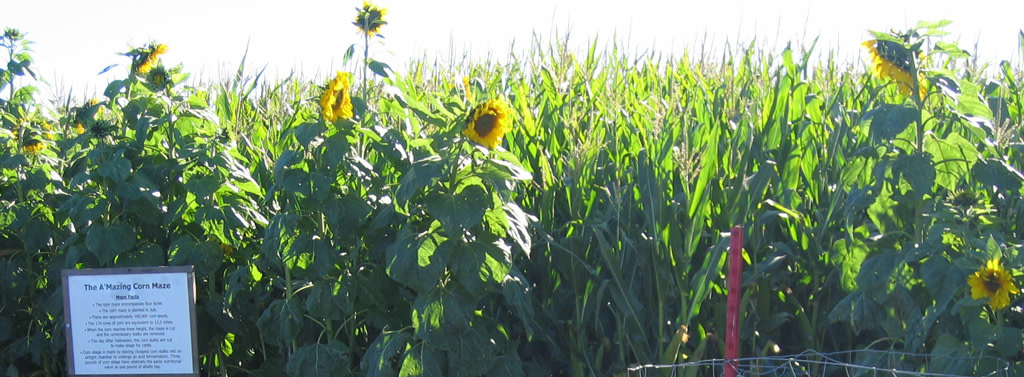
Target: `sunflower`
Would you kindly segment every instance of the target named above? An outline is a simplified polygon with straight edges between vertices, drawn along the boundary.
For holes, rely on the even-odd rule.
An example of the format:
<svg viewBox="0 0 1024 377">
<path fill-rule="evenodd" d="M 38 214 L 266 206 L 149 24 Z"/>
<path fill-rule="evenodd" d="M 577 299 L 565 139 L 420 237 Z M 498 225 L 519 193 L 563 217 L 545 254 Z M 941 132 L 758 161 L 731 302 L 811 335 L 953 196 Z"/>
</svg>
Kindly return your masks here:
<svg viewBox="0 0 1024 377">
<path fill-rule="evenodd" d="M 512 109 L 510 104 L 504 99 L 492 99 L 478 106 L 472 111 L 467 119 L 467 128 L 461 133 L 475 142 L 492 149 L 498 146 L 502 141 L 504 136 L 511 128 Z"/>
<path fill-rule="evenodd" d="M 166 69 L 159 65 L 147 73 L 147 80 L 154 85 L 158 87 L 164 87 L 168 83 L 169 79 L 169 73 Z"/>
<path fill-rule="evenodd" d="M 24 38 L 24 34 L 17 29 L 11 28 L 5 28 L 3 36 L 4 38 L 12 41 L 16 41 L 20 40 Z"/>
<path fill-rule="evenodd" d="M 462 80 L 463 86 L 465 93 L 465 97 L 468 102 L 472 102 L 474 101 L 474 97 L 472 91 L 472 89 L 470 83 L 470 77 L 468 76 L 464 76 Z"/>
<path fill-rule="evenodd" d="M 233 254 L 235 250 L 231 245 L 220 242 L 220 247 L 223 252 L 225 256 L 229 256 Z"/>
<path fill-rule="evenodd" d="M 914 82 L 911 72 L 915 70 L 915 64 L 913 54 L 900 43 L 886 40 L 869 40 L 862 43 L 863 47 L 867 48 L 872 61 L 872 66 L 871 70 L 873 75 L 882 79 L 890 79 L 897 82 L 899 92 L 905 96 L 910 96 L 914 86 Z M 919 74 L 918 89 L 921 97 L 926 96 L 925 78 Z"/>
<path fill-rule="evenodd" d="M 991 308 L 996 310 L 1004 308 L 1008 306 L 1010 302 L 1009 294 L 1016 294 L 1020 292 L 1016 285 L 1012 282 L 1010 273 L 1003 269 L 1000 264 L 1000 258 L 997 257 L 988 261 L 985 266 L 981 268 L 973 274 L 969 276 L 967 282 L 971 289 L 973 299 L 989 298 L 989 304 Z"/>
<path fill-rule="evenodd" d="M 320 102 L 324 119 L 332 123 L 339 119 L 351 119 L 353 116 L 353 108 L 349 91 L 351 84 L 350 74 L 337 71 L 336 77 L 329 82 L 321 95 Z"/>
<path fill-rule="evenodd" d="M 368 36 L 378 35 L 381 27 L 387 24 L 387 22 L 383 20 L 383 16 L 387 14 L 387 10 L 383 8 L 380 8 L 367 1 L 364 0 L 362 8 L 357 8 L 357 16 L 353 24 L 358 27 L 361 32 Z"/>
<path fill-rule="evenodd" d="M 23 153 L 27 155 L 33 155 L 37 154 L 45 148 L 45 144 L 41 140 L 35 139 L 30 139 L 32 140 L 25 141 L 22 146 Z"/>
<path fill-rule="evenodd" d="M 155 67 L 158 61 L 159 56 L 163 54 L 168 50 L 168 46 L 161 44 L 154 44 L 156 45 L 151 45 L 147 48 L 137 52 L 135 68 L 135 72 L 143 74 L 147 73 Z"/>
</svg>

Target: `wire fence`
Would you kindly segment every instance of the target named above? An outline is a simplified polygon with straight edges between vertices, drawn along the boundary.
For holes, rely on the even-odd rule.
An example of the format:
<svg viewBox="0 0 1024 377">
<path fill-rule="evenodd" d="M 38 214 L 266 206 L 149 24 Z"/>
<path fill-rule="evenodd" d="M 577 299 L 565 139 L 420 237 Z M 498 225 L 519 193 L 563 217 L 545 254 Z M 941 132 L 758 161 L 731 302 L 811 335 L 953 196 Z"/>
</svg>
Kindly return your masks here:
<svg viewBox="0 0 1024 377">
<path fill-rule="evenodd" d="M 1012 375 L 1010 362 L 992 357 L 960 357 L 930 354 L 913 354 L 882 350 L 864 350 L 824 353 L 809 350 L 795 355 L 740 358 L 728 362 L 722 359 L 714 359 L 666 365 L 643 365 L 630 368 L 627 373 L 628 377 L 723 377 L 726 368 L 735 368 L 737 376 L 754 377 L 953 377 L 1008 377 Z"/>
</svg>

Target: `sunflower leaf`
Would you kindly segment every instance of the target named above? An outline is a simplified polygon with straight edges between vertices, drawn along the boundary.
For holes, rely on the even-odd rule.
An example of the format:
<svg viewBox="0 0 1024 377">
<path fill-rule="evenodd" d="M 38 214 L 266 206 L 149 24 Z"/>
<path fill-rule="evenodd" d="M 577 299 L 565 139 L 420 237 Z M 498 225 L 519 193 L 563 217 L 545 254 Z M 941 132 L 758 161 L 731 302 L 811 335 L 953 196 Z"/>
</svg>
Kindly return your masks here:
<svg viewBox="0 0 1024 377">
<path fill-rule="evenodd" d="M 918 118 L 919 112 L 916 108 L 899 105 L 887 104 L 883 104 L 878 108 L 869 112 L 866 115 L 871 118 L 870 129 L 870 135 L 875 142 L 889 142 L 902 132 L 913 122 Z"/>
<path fill-rule="evenodd" d="M 296 349 L 289 359 L 286 368 L 288 375 L 297 376 L 343 376 L 349 373 L 344 367 L 348 364 L 348 347 L 340 341 L 333 340 L 325 344 L 310 344 L 304 345 Z"/>
<path fill-rule="evenodd" d="M 411 376 L 422 376 L 426 377 L 433 376 L 443 376 L 441 358 L 436 353 L 433 348 L 421 343 L 419 343 L 406 351 L 403 356 L 402 365 L 398 377 Z"/>
<path fill-rule="evenodd" d="M 393 71 L 390 66 L 385 63 L 375 60 L 369 61 L 368 67 L 370 70 L 379 76 L 386 78 L 390 77 L 387 71 Z"/>
<path fill-rule="evenodd" d="M 480 184 L 464 186 L 460 192 L 453 195 L 436 191 L 425 200 L 427 212 L 439 220 L 449 235 L 461 234 L 463 230 L 469 230 L 482 222 L 486 210 L 491 207 L 491 197 Z"/>
<path fill-rule="evenodd" d="M 433 232 L 415 234 L 403 228 L 396 242 L 386 249 L 385 254 L 387 264 L 386 271 L 391 278 L 416 290 L 422 292 L 431 290 L 437 285 L 444 273 L 445 266 L 447 265 L 451 249 L 449 245 L 444 244 L 445 238 Z"/>
<path fill-rule="evenodd" d="M 950 277 L 951 272 L 957 271 L 947 259 L 940 255 L 936 255 L 929 258 L 922 264 L 921 269 L 922 278 L 928 291 L 935 300 L 935 307 L 942 311 L 951 300 L 953 296 L 958 290 L 964 278 Z"/>
</svg>

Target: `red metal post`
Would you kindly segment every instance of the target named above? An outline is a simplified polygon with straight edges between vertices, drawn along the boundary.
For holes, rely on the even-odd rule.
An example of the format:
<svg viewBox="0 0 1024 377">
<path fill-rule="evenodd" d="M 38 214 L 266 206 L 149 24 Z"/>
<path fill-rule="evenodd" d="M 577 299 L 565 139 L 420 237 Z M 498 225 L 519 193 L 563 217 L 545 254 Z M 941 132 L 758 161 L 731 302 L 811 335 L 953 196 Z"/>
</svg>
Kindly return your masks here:
<svg viewBox="0 0 1024 377">
<path fill-rule="evenodd" d="M 742 274 L 742 250 L 744 235 L 744 229 L 740 226 L 734 226 L 731 231 L 731 239 L 729 253 L 728 282 L 726 337 L 724 377 L 735 377 L 737 373 L 737 367 L 735 361 L 739 354 L 739 316 Z"/>
</svg>

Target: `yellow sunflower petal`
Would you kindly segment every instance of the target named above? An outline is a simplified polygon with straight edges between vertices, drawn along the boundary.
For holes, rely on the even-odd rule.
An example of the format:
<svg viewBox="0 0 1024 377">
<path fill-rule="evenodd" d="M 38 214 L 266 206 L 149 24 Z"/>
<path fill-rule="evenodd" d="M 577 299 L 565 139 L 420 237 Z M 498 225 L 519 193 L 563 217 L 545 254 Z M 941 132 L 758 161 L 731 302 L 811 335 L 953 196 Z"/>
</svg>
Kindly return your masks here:
<svg viewBox="0 0 1024 377">
<path fill-rule="evenodd" d="M 989 298 L 988 304 L 992 309 L 997 310 L 1007 307 L 1011 301 L 1010 295 L 1020 293 L 1020 291 L 1013 281 L 1010 273 L 1001 267 L 1000 258 L 993 258 L 977 271 L 968 277 L 967 282 L 971 289 L 972 299 L 978 299 Z"/>
<path fill-rule="evenodd" d="M 388 23 L 382 18 L 387 14 L 387 10 L 364 0 L 362 8 L 358 10 L 357 16 L 353 24 L 363 33 L 368 36 L 377 35 L 382 27 Z"/>
<path fill-rule="evenodd" d="M 337 71 L 336 77 L 329 82 L 321 95 L 320 103 L 324 119 L 332 123 L 339 119 L 351 119 L 353 116 L 353 108 L 349 91 L 351 84 L 350 74 Z"/>
</svg>

